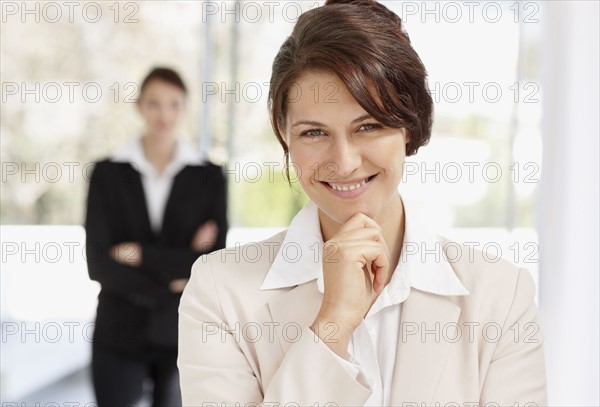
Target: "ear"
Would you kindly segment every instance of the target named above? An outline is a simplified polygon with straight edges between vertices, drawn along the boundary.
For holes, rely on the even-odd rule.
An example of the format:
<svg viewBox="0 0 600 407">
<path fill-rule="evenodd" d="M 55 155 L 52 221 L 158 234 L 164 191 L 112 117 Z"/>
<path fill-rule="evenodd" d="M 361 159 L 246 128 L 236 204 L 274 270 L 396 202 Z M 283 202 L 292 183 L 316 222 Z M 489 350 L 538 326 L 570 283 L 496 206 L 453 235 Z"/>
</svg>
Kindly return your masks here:
<svg viewBox="0 0 600 407">
<path fill-rule="evenodd" d="M 404 144 L 407 145 L 410 143 L 411 139 L 410 134 L 406 127 L 402 127 L 401 130 L 403 134 L 404 140 Z"/>
</svg>

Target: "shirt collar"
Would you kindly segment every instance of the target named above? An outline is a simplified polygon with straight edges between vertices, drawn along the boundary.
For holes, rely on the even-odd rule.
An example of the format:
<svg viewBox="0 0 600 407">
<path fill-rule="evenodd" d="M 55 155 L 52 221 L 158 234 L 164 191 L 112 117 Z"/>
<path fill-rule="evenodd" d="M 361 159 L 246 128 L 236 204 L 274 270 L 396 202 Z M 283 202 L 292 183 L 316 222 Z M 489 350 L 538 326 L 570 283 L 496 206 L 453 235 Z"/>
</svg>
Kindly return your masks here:
<svg viewBox="0 0 600 407">
<path fill-rule="evenodd" d="M 388 305 L 399 303 L 407 298 L 411 288 L 440 295 L 469 295 L 468 291 L 455 274 L 450 264 L 443 254 L 442 245 L 426 224 L 418 215 L 415 207 L 403 200 L 405 216 L 405 231 L 402 251 L 399 262 L 390 282 L 384 289 L 369 311 L 369 315 Z M 291 287 L 317 279 L 317 288 L 323 293 L 323 285 L 322 254 L 323 242 L 318 215 L 318 207 L 310 200 L 292 220 L 280 248 L 260 288 L 262 290 Z"/>
<path fill-rule="evenodd" d="M 292 220 L 278 252 L 260 289 L 273 289 L 293 286 L 317 279 L 318 291 L 323 292 L 322 266 L 321 259 L 323 243 L 318 215 L 318 207 L 310 200 Z"/>
<path fill-rule="evenodd" d="M 129 142 L 116 150 L 110 157 L 113 162 L 127 162 L 132 164 L 132 166 L 142 174 L 153 178 L 159 176 L 154 167 L 147 159 L 143 150 L 142 137 Z M 183 139 L 177 139 L 174 154 L 170 162 L 160 176 L 173 176 L 187 165 L 201 165 L 204 161 L 203 157 L 191 143 Z"/>
</svg>

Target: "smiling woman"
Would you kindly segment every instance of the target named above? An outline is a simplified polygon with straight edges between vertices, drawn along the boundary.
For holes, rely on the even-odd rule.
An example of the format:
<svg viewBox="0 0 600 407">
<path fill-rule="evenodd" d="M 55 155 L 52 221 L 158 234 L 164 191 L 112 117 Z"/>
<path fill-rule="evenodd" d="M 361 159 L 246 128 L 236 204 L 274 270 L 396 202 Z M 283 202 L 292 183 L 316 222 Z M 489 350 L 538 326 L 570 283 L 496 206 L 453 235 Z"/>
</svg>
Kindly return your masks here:
<svg viewBox="0 0 600 407">
<path fill-rule="evenodd" d="M 546 405 L 544 360 L 532 279 L 528 272 L 504 261 L 489 262 L 487 256 L 436 235 L 418 217 L 415 210 L 399 193 L 405 157 L 413 154 L 430 139 L 433 105 L 428 89 L 426 70 L 412 47 L 399 17 L 377 2 L 369 0 L 328 0 L 324 6 L 304 13 L 273 62 L 269 102 L 273 130 L 310 201 L 292 221 L 288 229 L 264 241 L 205 255 L 195 263 L 180 305 L 179 367 L 184 405 L 218 404 L 229 405 L 264 404 L 376 406 L 445 404 Z M 457 248 L 470 256 L 448 256 L 448 252 Z"/>
</svg>

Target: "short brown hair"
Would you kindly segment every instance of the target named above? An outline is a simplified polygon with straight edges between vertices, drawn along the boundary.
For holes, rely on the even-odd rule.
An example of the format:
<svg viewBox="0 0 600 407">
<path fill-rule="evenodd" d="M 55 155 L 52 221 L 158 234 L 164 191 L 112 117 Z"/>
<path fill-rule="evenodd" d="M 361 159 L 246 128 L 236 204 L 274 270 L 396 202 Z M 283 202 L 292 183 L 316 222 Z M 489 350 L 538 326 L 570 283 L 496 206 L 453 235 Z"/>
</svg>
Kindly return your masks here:
<svg viewBox="0 0 600 407">
<path fill-rule="evenodd" d="M 301 15 L 291 34 L 282 45 L 273 62 L 268 101 L 271 121 L 275 133 L 285 152 L 287 163 L 288 151 L 281 131 L 285 128 L 289 88 L 306 71 L 325 71 L 337 75 L 360 105 L 377 120 L 388 127 L 399 128 L 405 127 L 410 137 L 406 153 L 410 156 L 429 141 L 433 119 L 433 103 L 427 84 L 427 73 L 421 60 L 411 45 L 409 37 L 404 31 L 400 17 L 381 4 L 371 0 L 328 0 L 324 6 L 307 11 Z"/>
</svg>

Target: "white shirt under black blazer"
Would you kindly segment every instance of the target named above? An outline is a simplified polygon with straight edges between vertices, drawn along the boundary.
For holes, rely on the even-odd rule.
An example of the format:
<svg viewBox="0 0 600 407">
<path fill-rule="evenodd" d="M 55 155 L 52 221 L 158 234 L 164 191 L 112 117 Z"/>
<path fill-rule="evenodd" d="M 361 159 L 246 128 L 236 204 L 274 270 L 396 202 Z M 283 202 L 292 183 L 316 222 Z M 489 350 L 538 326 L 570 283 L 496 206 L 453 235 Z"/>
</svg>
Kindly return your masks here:
<svg viewBox="0 0 600 407">
<path fill-rule="evenodd" d="M 141 352 L 149 346 L 175 348 L 177 344 L 177 309 L 181 295 L 170 291 L 169 284 L 174 279 L 189 278 L 192 264 L 200 255 L 225 247 L 228 226 L 226 214 L 227 198 L 226 182 L 221 168 L 198 158 L 194 147 L 182 140 L 178 141 L 173 159 L 163 174 L 157 177 L 143 155 L 139 138 L 117 150 L 110 158 L 100 161 L 95 165 L 90 181 L 85 224 L 87 261 L 90 278 L 100 283 L 94 338 L 94 346 Z M 123 242 L 138 242 L 142 248 L 141 263 L 137 268 L 114 261 L 109 254 L 110 247 Z M 209 219 L 216 220 L 219 229 L 216 244 L 202 252 L 191 249 L 191 241 L 198 228 Z"/>
</svg>

